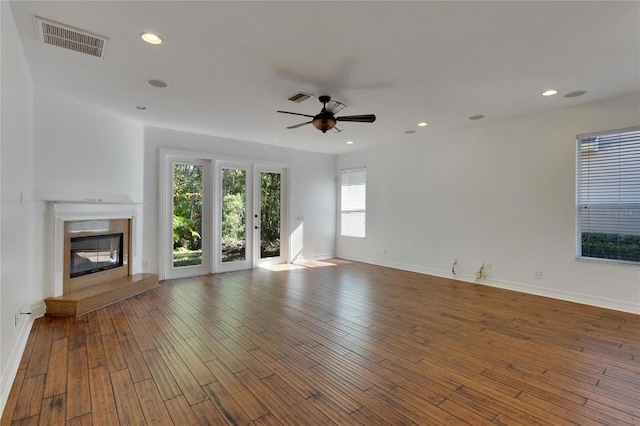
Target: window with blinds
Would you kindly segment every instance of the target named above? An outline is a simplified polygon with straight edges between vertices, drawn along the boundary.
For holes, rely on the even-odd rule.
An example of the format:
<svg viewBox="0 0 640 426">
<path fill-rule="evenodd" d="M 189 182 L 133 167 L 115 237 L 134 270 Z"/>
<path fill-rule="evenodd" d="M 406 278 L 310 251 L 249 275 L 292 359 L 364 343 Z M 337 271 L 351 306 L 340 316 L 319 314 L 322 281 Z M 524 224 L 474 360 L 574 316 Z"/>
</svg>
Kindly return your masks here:
<svg viewBox="0 0 640 426">
<path fill-rule="evenodd" d="M 342 170 L 341 175 L 341 235 L 344 236 L 364 238 L 366 235 L 366 169 L 362 168 L 358 169 Z"/>
<path fill-rule="evenodd" d="M 640 263 L 640 128 L 635 128 L 600 134 L 580 135 L 577 140 L 577 220 L 578 244 L 577 253 L 579 257 L 615 260 Z"/>
</svg>

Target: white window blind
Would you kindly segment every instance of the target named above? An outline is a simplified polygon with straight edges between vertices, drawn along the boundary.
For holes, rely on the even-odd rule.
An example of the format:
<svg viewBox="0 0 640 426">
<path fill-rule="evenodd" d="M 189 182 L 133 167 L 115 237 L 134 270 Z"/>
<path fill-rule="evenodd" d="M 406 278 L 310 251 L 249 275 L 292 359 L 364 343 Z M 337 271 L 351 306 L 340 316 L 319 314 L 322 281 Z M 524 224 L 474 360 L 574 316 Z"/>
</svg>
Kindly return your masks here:
<svg viewBox="0 0 640 426">
<path fill-rule="evenodd" d="M 362 168 L 358 169 L 342 170 L 341 175 L 341 235 L 344 236 L 364 238 L 366 235 L 366 169 Z"/>
<path fill-rule="evenodd" d="M 577 208 L 578 256 L 583 257 L 635 262 L 640 262 L 640 127 L 601 134 L 579 136 L 577 142 Z"/>
</svg>

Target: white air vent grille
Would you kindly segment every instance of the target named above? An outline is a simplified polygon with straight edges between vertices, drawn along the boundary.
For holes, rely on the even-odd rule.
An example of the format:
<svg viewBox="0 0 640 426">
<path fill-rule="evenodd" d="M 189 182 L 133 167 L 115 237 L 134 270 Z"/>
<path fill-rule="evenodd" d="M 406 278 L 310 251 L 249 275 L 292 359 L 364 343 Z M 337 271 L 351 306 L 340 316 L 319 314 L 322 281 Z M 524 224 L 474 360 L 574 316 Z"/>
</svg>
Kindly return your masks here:
<svg viewBox="0 0 640 426">
<path fill-rule="evenodd" d="M 104 59 L 106 46 L 108 39 L 105 37 L 38 17 L 35 17 L 39 39 L 44 43 Z"/>
<path fill-rule="evenodd" d="M 294 94 L 287 98 L 288 100 L 297 103 L 301 103 L 313 97 L 313 95 L 307 94 L 302 92 L 298 92 Z"/>
</svg>

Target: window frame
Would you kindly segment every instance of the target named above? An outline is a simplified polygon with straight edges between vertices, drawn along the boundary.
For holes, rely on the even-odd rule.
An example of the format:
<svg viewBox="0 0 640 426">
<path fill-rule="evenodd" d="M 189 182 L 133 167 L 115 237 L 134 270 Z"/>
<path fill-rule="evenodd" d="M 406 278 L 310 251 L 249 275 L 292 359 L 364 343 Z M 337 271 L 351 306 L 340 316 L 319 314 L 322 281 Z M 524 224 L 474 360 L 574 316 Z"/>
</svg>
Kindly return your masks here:
<svg viewBox="0 0 640 426">
<path fill-rule="evenodd" d="M 625 216 L 633 218 L 640 218 L 640 196 L 636 200 L 633 191 L 629 191 L 633 200 L 622 199 L 621 195 L 628 197 L 622 186 L 605 190 L 601 189 L 605 183 L 614 183 L 614 179 L 604 178 L 596 178 L 595 183 L 588 179 L 593 167 L 598 172 L 602 173 L 608 171 L 627 179 L 631 176 L 629 181 L 618 178 L 619 182 L 625 183 L 632 182 L 631 188 L 635 188 L 635 182 L 640 188 L 640 161 L 633 161 L 637 155 L 640 160 L 640 126 L 634 127 L 576 135 L 575 204 L 576 208 L 575 215 L 576 230 L 575 255 L 577 260 L 595 262 L 615 263 L 640 266 L 640 260 L 630 260 L 618 258 L 607 258 L 605 252 L 601 255 L 584 255 L 583 250 L 583 232 L 617 235 L 631 235 L 640 237 L 640 228 L 637 233 L 623 234 L 620 228 L 615 232 L 607 232 L 602 230 L 614 225 L 604 222 L 602 218 L 594 218 L 594 224 L 585 230 L 583 214 L 590 206 L 594 206 L 593 211 L 602 210 L 601 216 L 607 217 L 609 211 L 616 211 L 609 216 L 620 218 Z M 616 143 L 617 154 L 609 154 L 604 158 L 618 162 L 616 166 L 611 167 L 610 163 L 597 164 L 595 160 L 586 159 L 587 166 L 583 166 L 583 159 L 588 153 L 600 152 L 599 137 L 604 137 L 604 143 Z M 629 152 L 633 157 L 629 164 L 633 165 L 630 172 L 628 167 L 621 167 L 620 147 L 621 143 L 620 136 L 628 133 L 639 133 L 631 136 L 628 141 L 633 144 Z M 586 185 L 600 185 L 600 187 L 588 192 L 582 188 Z M 619 220 L 617 226 L 629 226 L 632 231 L 636 231 L 635 223 L 621 225 Z M 611 196 L 619 197 L 616 202 L 602 199 Z M 585 167 L 587 167 L 587 177 L 584 177 Z M 589 216 L 585 221 L 590 221 Z M 591 197 L 594 201 L 590 202 Z"/>
<path fill-rule="evenodd" d="M 340 237 L 361 238 L 366 238 L 366 209 L 367 211 L 366 202 L 367 183 L 366 174 L 366 167 L 357 167 L 353 168 L 348 168 L 340 170 Z M 356 172 L 363 172 L 364 191 L 362 200 L 365 205 L 361 208 L 351 208 L 345 209 L 345 184 L 344 179 L 346 173 L 354 173 Z M 349 232 L 350 229 L 345 228 L 345 215 L 353 214 L 356 213 L 362 213 L 363 217 L 362 232 Z"/>
</svg>

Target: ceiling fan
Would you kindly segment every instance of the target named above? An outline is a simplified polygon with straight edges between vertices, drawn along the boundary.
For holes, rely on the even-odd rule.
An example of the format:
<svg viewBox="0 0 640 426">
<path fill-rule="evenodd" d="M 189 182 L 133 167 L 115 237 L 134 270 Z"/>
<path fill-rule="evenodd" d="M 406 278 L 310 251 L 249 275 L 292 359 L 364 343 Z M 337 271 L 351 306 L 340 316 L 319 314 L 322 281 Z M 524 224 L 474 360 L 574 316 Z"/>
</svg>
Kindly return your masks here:
<svg viewBox="0 0 640 426">
<path fill-rule="evenodd" d="M 337 133 L 345 129 L 336 123 L 339 121 L 348 122 L 358 122 L 371 123 L 375 121 L 377 117 L 373 114 L 359 115 L 337 117 L 333 115 L 347 106 L 342 103 L 331 99 L 330 96 L 324 95 L 319 97 L 319 101 L 324 104 L 320 113 L 314 116 L 305 114 L 285 111 L 276 111 L 279 113 L 298 115 L 312 118 L 312 120 L 287 127 L 287 129 L 294 129 L 311 123 L 319 130 L 325 133 L 330 129 Z"/>
</svg>

